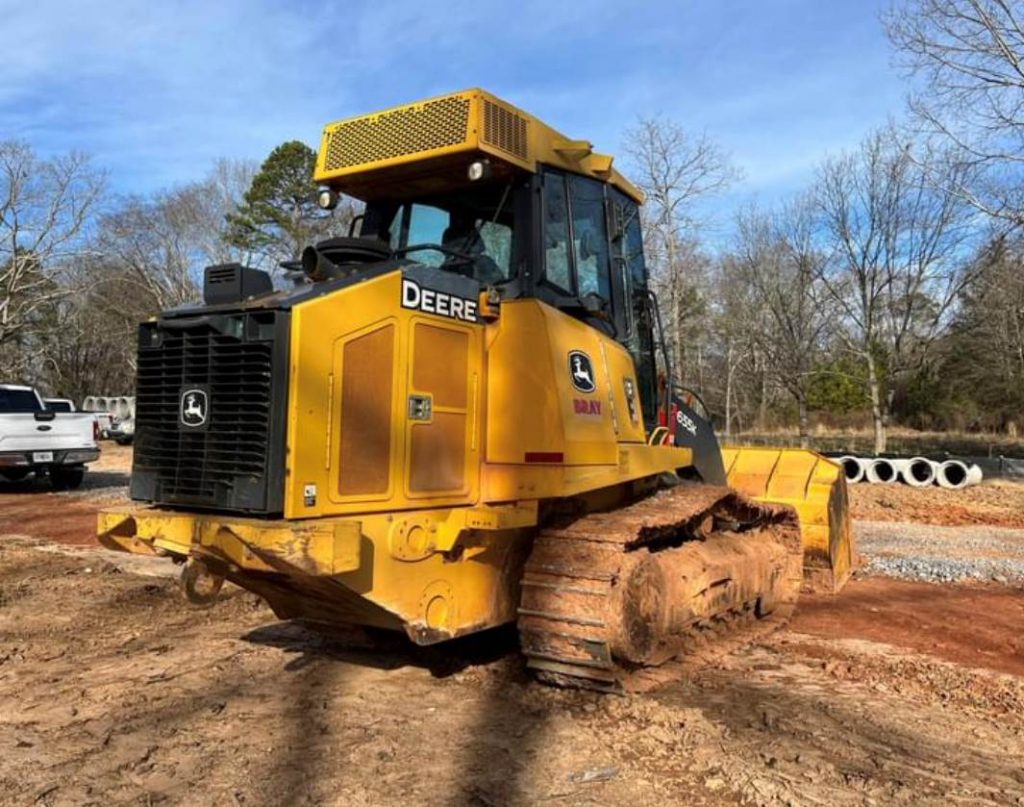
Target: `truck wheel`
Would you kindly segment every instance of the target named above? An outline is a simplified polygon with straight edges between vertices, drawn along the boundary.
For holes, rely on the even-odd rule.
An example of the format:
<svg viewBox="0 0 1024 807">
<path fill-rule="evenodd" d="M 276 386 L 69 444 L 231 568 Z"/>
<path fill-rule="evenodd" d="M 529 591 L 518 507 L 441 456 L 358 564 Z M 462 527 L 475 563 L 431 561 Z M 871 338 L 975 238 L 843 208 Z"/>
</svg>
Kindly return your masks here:
<svg viewBox="0 0 1024 807">
<path fill-rule="evenodd" d="M 133 437 L 119 437 L 114 439 L 117 445 L 124 446 L 131 445 L 133 441 Z"/>
<path fill-rule="evenodd" d="M 53 467 L 50 472 L 51 485 L 53 489 L 58 491 L 75 489 L 81 486 L 83 482 L 85 473 L 85 468 L 81 466 L 74 466 L 70 467 Z"/>
</svg>

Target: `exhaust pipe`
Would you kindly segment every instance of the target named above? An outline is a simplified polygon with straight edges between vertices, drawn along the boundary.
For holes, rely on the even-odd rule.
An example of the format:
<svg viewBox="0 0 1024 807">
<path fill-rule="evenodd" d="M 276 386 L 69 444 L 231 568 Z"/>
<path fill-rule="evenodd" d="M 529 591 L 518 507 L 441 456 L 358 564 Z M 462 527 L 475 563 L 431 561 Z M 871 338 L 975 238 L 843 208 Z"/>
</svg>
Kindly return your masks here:
<svg viewBox="0 0 1024 807">
<path fill-rule="evenodd" d="M 975 464 L 968 465 L 960 460 L 947 460 L 939 465 L 937 471 L 937 480 L 940 487 L 953 490 L 961 489 L 981 482 L 983 475 L 980 467 Z"/>
<path fill-rule="evenodd" d="M 301 260 L 302 270 L 311 281 L 317 282 L 344 276 L 346 270 L 324 256 L 314 246 L 307 246 L 302 253 Z"/>
<path fill-rule="evenodd" d="M 843 468 L 848 483 L 853 484 L 864 481 L 868 462 L 862 459 L 849 455 L 838 457 L 837 461 Z"/>
<path fill-rule="evenodd" d="M 886 484 L 895 482 L 898 478 L 898 472 L 896 466 L 893 461 L 882 458 L 877 458 L 868 462 L 865 476 L 868 482 L 874 484 Z"/>
<path fill-rule="evenodd" d="M 912 487 L 920 488 L 930 486 L 936 481 L 937 471 L 937 464 L 923 457 L 916 457 L 901 461 L 899 470 L 902 481 Z"/>
</svg>

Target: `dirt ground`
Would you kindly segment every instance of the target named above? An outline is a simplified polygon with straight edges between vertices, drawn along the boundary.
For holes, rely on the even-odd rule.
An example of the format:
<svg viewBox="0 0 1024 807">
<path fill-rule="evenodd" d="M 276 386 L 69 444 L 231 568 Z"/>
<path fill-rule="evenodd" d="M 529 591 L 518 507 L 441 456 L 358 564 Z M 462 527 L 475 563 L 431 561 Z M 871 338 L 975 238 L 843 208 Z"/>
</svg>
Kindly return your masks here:
<svg viewBox="0 0 1024 807">
<path fill-rule="evenodd" d="M 759 643 L 683 671 L 679 681 L 642 696 L 608 696 L 551 689 L 532 683 L 518 658 L 514 633 L 500 630 L 429 650 L 358 633 L 326 637 L 275 619 L 258 598 L 236 589 L 207 611 L 187 607 L 161 565 L 145 567 L 93 548 L 94 510 L 124 494 L 127 452 L 109 454 L 85 492 L 55 495 L 39 489 L 0 489 L 0 804 L 345 804 L 512 805 L 525 804 L 1024 804 L 1024 590 L 996 584 L 943 585 L 867 575 L 854 578 L 839 597 L 806 596 L 788 628 Z"/>
<path fill-rule="evenodd" d="M 1020 528 L 1024 528 L 1024 484 L 1014 482 L 994 481 L 956 491 L 950 491 L 935 487 L 915 489 L 900 484 L 884 485 L 856 484 L 849 487 L 852 514 L 855 520 L 912 522 L 926 524 L 957 526 L 976 524 Z"/>
</svg>

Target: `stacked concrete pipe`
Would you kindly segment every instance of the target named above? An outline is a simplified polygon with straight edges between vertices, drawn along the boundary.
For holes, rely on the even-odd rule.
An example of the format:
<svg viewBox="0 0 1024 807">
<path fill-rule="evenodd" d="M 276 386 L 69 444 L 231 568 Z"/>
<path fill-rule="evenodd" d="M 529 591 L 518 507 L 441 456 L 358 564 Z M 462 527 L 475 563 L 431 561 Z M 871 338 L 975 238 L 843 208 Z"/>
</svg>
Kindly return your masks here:
<svg viewBox="0 0 1024 807">
<path fill-rule="evenodd" d="M 864 481 L 867 467 L 870 461 L 850 455 L 845 455 L 840 457 L 836 460 L 843 468 L 848 483 L 855 484 Z"/>
<path fill-rule="evenodd" d="M 923 457 L 915 457 L 897 461 L 901 480 L 908 485 L 917 488 L 929 487 L 936 482 L 938 464 Z"/>
<path fill-rule="evenodd" d="M 938 465 L 936 479 L 940 487 L 947 489 L 957 490 L 980 482 L 982 478 L 982 473 L 979 465 L 965 463 L 959 460 L 948 460 Z"/>
<path fill-rule="evenodd" d="M 851 454 L 834 458 L 843 468 L 846 479 L 849 484 L 864 482 L 871 484 L 889 484 L 901 482 L 916 488 L 922 488 L 937 484 L 945 489 L 961 489 L 981 482 L 983 474 L 979 465 L 955 459 L 939 462 L 922 457 L 898 458 L 876 457 L 858 457 Z"/>
<path fill-rule="evenodd" d="M 887 484 L 897 482 L 900 476 L 896 460 L 892 460 L 884 458 L 875 458 L 868 463 L 865 476 L 867 482 L 874 484 Z"/>
</svg>

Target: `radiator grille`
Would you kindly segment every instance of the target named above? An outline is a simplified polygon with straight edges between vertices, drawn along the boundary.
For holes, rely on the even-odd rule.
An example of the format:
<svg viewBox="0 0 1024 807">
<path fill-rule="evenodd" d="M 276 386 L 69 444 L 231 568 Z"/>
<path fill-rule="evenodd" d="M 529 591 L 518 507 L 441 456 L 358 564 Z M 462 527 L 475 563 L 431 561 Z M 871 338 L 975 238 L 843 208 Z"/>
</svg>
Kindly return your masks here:
<svg viewBox="0 0 1024 807">
<path fill-rule="evenodd" d="M 189 324 L 148 323 L 141 329 L 137 377 L 136 430 L 132 497 L 165 503 L 183 503 L 221 509 L 261 511 L 271 509 L 267 483 L 274 474 L 275 442 L 284 438 L 276 433 L 281 383 L 274 378 L 285 370 L 275 358 L 275 343 L 283 337 L 277 325 L 278 312 L 262 312 L 257 315 L 232 315 L 202 318 Z M 204 389 L 208 394 L 206 424 L 201 430 L 181 427 L 181 391 L 191 388 Z"/>
<path fill-rule="evenodd" d="M 485 98 L 483 104 L 484 118 L 483 135 L 482 139 L 486 143 L 524 160 L 528 157 L 527 129 L 528 123 L 527 119 L 506 108 Z"/>
<path fill-rule="evenodd" d="M 457 96 L 450 96 L 416 105 L 340 123 L 329 133 L 325 169 L 331 171 L 460 144 L 467 140 L 470 105 L 469 99 Z"/>
</svg>

